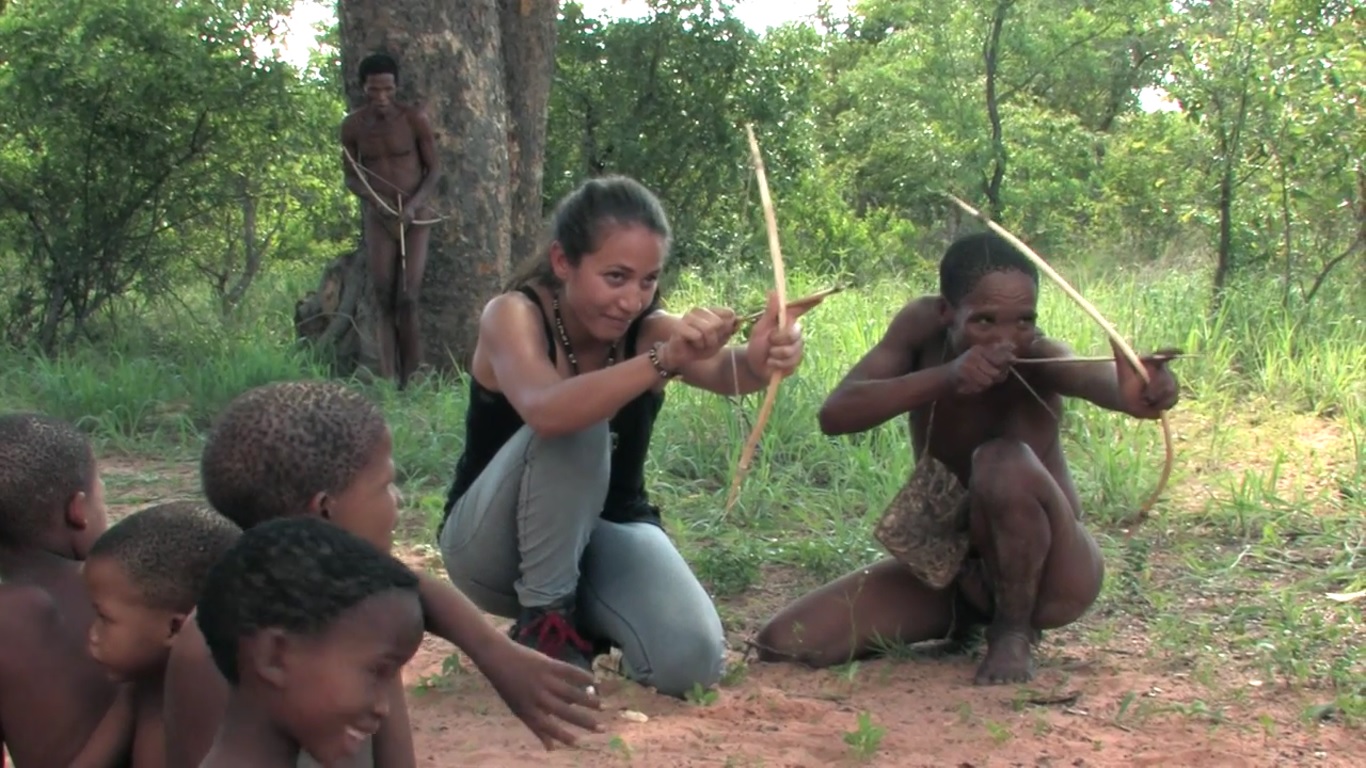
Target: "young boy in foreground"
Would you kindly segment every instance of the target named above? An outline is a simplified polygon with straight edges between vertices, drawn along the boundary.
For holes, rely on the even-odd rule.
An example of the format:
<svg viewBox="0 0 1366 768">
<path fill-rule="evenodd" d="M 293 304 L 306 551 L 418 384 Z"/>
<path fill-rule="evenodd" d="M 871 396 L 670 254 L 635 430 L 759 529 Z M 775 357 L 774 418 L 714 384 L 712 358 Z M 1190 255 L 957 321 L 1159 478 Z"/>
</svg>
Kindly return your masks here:
<svg viewBox="0 0 1366 768">
<path fill-rule="evenodd" d="M 197 619 L 217 667 L 233 689 L 215 744 L 199 768 L 294 768 L 303 750 L 328 766 L 353 758 L 371 735 L 377 733 L 390 711 L 390 694 L 404 666 L 416 653 L 425 631 L 417 577 L 397 560 L 341 528 L 309 516 L 267 521 L 246 532 L 212 571 L 199 604 Z"/>
<path fill-rule="evenodd" d="M 84 578 L 96 616 L 89 633 L 89 654 L 106 668 L 113 679 L 130 687 L 125 738 L 131 736 L 131 768 L 162 768 L 166 763 L 166 745 L 163 724 L 163 694 L 166 663 L 173 642 L 196 603 L 210 569 L 236 540 L 242 531 L 222 516 L 191 502 L 177 502 L 144 509 L 115 524 L 94 543 L 83 568 Z"/>
<path fill-rule="evenodd" d="M 80 564 L 107 525 L 102 483 L 92 449 L 86 438 L 70 424 L 39 414 L 17 413 L 0 416 L 0 748 L 7 748 L 17 768 L 68 768 L 107 712 L 117 690 L 103 668 L 86 654 L 86 640 L 93 615 L 81 576 Z"/>
<path fill-rule="evenodd" d="M 205 495 L 215 509 L 245 530 L 278 518 L 301 516 L 320 517 L 370 542 L 383 552 L 389 551 L 398 508 L 391 434 L 379 409 L 363 396 L 339 384 L 312 381 L 279 383 L 255 388 L 237 397 L 221 415 L 204 448 L 200 470 Z M 448 583 L 421 573 L 418 577 L 427 629 L 459 646 L 487 676 L 507 704 L 550 749 L 554 739 L 573 745 L 575 738 L 557 720 L 564 720 L 584 729 L 600 730 L 591 714 L 577 707 L 600 708 L 599 700 L 585 689 L 594 682 L 591 674 L 517 644 L 486 621 L 470 601 Z M 213 663 L 197 625 L 191 621 L 174 644 L 167 670 L 166 726 L 169 768 L 197 768 L 208 752 L 226 710 L 229 688 Z M 373 763 L 377 766 L 412 765 L 412 738 L 408 727 L 405 691 L 396 677 L 390 691 L 392 712 L 374 739 Z M 358 751 L 359 766 L 370 763 L 369 749 Z"/>
<path fill-rule="evenodd" d="M 1104 362 L 1054 361 L 1016 366 L 1022 359 L 1071 357 L 1070 348 L 1037 329 L 1038 277 L 1033 263 L 1006 240 L 990 233 L 965 236 L 951 244 L 940 265 L 940 295 L 913 300 L 897 314 L 883 338 L 853 368 L 821 407 L 820 426 L 828 436 L 866 431 L 900 415 L 910 414 L 914 456 L 928 455 L 946 465 L 967 491 L 959 514 L 971 544 L 956 579 L 944 589 L 932 589 L 899 561 L 889 558 L 853 572 L 798 599 L 772 619 L 758 634 L 761 660 L 799 660 L 819 667 L 869 655 L 888 642 L 910 643 L 966 634 L 970 624 L 986 624 L 987 652 L 974 678 L 978 684 L 1018 683 L 1033 678 L 1033 647 L 1043 630 L 1065 626 L 1083 616 L 1100 592 L 1105 568 L 1098 547 L 1081 522 L 1082 510 L 1059 439 L 1064 396 L 1081 398 L 1103 408 L 1151 420 L 1177 402 L 1177 383 L 1159 355 L 1142 360 L 1152 381 L 1147 385 L 1124 358 Z"/>
</svg>

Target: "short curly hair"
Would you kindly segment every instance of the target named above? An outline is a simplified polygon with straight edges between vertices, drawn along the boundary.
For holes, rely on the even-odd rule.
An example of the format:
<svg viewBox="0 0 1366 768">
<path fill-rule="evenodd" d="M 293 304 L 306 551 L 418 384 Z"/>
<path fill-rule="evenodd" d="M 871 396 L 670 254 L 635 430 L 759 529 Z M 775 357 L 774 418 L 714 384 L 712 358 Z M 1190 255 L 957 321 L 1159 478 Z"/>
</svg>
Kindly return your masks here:
<svg viewBox="0 0 1366 768">
<path fill-rule="evenodd" d="M 988 231 L 966 235 L 957 239 L 947 248 L 939 267 L 940 287 L 941 295 L 953 306 L 957 307 L 965 297 L 974 290 L 982 278 L 989 273 L 1001 271 L 1016 271 L 1028 277 L 1038 286 L 1038 270 L 1034 263 L 1016 246 L 997 233 Z"/>
<path fill-rule="evenodd" d="M 388 427 L 379 407 L 354 390 L 335 383 L 319 381 L 296 381 L 261 385 L 238 396 L 224 410 L 208 438 L 201 457 L 201 480 L 204 494 L 213 507 L 245 530 L 268 520 L 304 513 L 311 498 L 319 492 L 342 493 L 370 460 Z"/>
<path fill-rule="evenodd" d="M 197 621 L 218 669 L 234 686 L 239 682 L 238 643 L 261 629 L 276 628 L 300 635 L 316 635 L 328 629 L 342 614 L 369 598 L 395 589 L 417 593 L 418 577 L 405 564 L 337 525 L 312 517 L 293 517 L 265 522 L 243 533 L 231 549 L 211 569 L 197 608 Z"/>
<path fill-rule="evenodd" d="M 200 503 L 181 501 L 153 506 L 131 514 L 109 528 L 91 548 L 86 560 L 106 558 L 119 564 L 148 607 L 186 613 L 195 607 L 210 569 L 241 535 L 241 529 L 229 520 Z"/>
<path fill-rule="evenodd" d="M 92 491 L 96 476 L 96 462 L 92 446 L 87 437 L 71 423 L 39 413 L 21 412 L 0 415 L 0 541 L 13 546 L 34 542 L 53 525 L 59 511 L 78 493 Z"/>
</svg>

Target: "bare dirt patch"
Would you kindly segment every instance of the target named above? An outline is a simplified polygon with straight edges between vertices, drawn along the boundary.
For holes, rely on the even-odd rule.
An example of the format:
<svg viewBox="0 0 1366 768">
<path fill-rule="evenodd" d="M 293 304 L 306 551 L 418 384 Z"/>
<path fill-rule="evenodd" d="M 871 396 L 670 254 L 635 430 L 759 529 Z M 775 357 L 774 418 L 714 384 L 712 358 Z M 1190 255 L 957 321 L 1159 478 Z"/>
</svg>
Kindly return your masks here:
<svg viewBox="0 0 1366 768">
<path fill-rule="evenodd" d="M 547 753 L 509 712 L 477 670 L 446 643 L 430 636 L 404 674 L 412 692 L 409 708 L 420 765 L 517 766 L 818 766 L 864 764 L 878 766 L 1049 766 L 1212 765 L 1216 766 L 1353 765 L 1366 748 L 1362 733 L 1339 722 L 1308 722 L 1305 708 L 1331 694 L 1281 688 L 1234 674 L 1214 689 L 1182 665 L 1153 652 L 1139 622 L 1124 622 L 1099 645 L 1085 643 L 1079 630 L 1050 633 L 1042 648 L 1040 676 L 1029 686 L 981 688 L 970 683 L 978 658 L 872 660 L 822 672 L 797 666 L 746 663 L 739 651 L 745 638 L 772 610 L 809 586 L 800 575 L 785 570 L 766 572 L 762 584 L 721 606 L 731 629 L 733 675 L 713 696 L 697 702 L 662 697 L 601 668 L 605 734 L 583 736 L 579 747 Z M 441 564 L 428 547 L 404 556 L 412 565 L 437 570 Z M 627 712 L 645 714 L 646 722 L 628 719 Z M 510 621 L 489 617 L 504 630 Z"/>
<path fill-rule="evenodd" d="M 1254 690 L 1239 704 L 1209 704 L 1209 693 L 1180 672 L 1156 672 L 1145 659 L 1082 646 L 1064 649 L 1046 642 L 1042 673 L 1029 688 L 979 688 L 970 684 L 975 659 L 871 661 L 837 670 L 818 671 L 784 665 L 750 665 L 741 680 L 702 704 L 658 696 L 629 682 L 603 675 L 606 734 L 584 736 L 580 747 L 545 753 L 466 661 L 463 672 L 449 675 L 448 645 L 430 638 L 405 674 L 414 687 L 446 672 L 439 686 L 414 694 L 409 707 L 421 765 L 518 766 L 817 766 L 861 764 L 884 766 L 1042 766 L 1217 765 L 1221 766 L 1352 765 L 1366 747 L 1360 734 L 1337 724 L 1305 725 L 1294 698 L 1284 691 Z M 648 716 L 646 723 L 625 719 L 627 710 Z"/>
<path fill-rule="evenodd" d="M 136 511 L 156 504 L 202 497 L 197 463 L 183 460 L 168 459 L 164 460 L 139 456 L 105 455 L 99 459 L 100 471 L 106 487 L 106 500 L 112 520 L 117 519 Z"/>
</svg>

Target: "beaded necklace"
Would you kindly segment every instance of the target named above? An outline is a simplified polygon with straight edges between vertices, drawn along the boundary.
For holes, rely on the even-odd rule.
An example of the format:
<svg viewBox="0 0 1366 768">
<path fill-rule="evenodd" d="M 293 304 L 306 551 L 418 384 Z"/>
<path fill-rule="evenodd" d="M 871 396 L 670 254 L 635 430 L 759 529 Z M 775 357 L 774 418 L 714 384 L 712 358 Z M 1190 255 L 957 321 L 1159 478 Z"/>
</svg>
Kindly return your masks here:
<svg viewBox="0 0 1366 768">
<path fill-rule="evenodd" d="M 558 297 L 557 293 L 552 296 L 552 305 L 555 323 L 561 343 L 565 350 L 566 356 L 571 368 L 572 375 L 578 375 L 579 371 L 577 360 L 563 325 Z M 612 366 L 615 361 L 617 344 L 615 340 L 610 348 L 604 368 Z M 615 453 L 619 443 L 619 433 L 613 429 L 610 434 L 611 451 Z"/>
<path fill-rule="evenodd" d="M 552 296 L 552 305 L 556 328 L 562 345 L 565 351 L 573 375 L 578 375 L 579 371 L 577 360 L 564 327 L 562 319 L 558 295 L 557 293 Z M 614 364 L 618 343 L 614 341 L 609 349 L 609 353 L 604 367 L 609 367 Z"/>
</svg>

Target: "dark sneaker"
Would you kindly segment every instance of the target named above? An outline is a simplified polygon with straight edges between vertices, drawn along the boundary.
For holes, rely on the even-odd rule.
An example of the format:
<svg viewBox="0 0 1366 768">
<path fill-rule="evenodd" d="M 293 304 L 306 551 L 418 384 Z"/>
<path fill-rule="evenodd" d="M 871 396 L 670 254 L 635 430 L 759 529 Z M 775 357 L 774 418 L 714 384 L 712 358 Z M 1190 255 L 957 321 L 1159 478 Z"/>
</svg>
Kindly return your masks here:
<svg viewBox="0 0 1366 768">
<path fill-rule="evenodd" d="M 591 655 L 595 658 L 599 656 L 607 655 L 611 654 L 614 648 L 618 647 L 615 642 L 608 638 L 602 637 L 592 637 L 590 640 L 592 647 Z"/>
<path fill-rule="evenodd" d="M 581 636 L 574 624 L 571 609 L 561 606 L 524 608 L 509 634 L 515 641 L 555 659 L 571 664 L 587 671 L 592 672 L 592 660 L 593 646 Z"/>
</svg>

